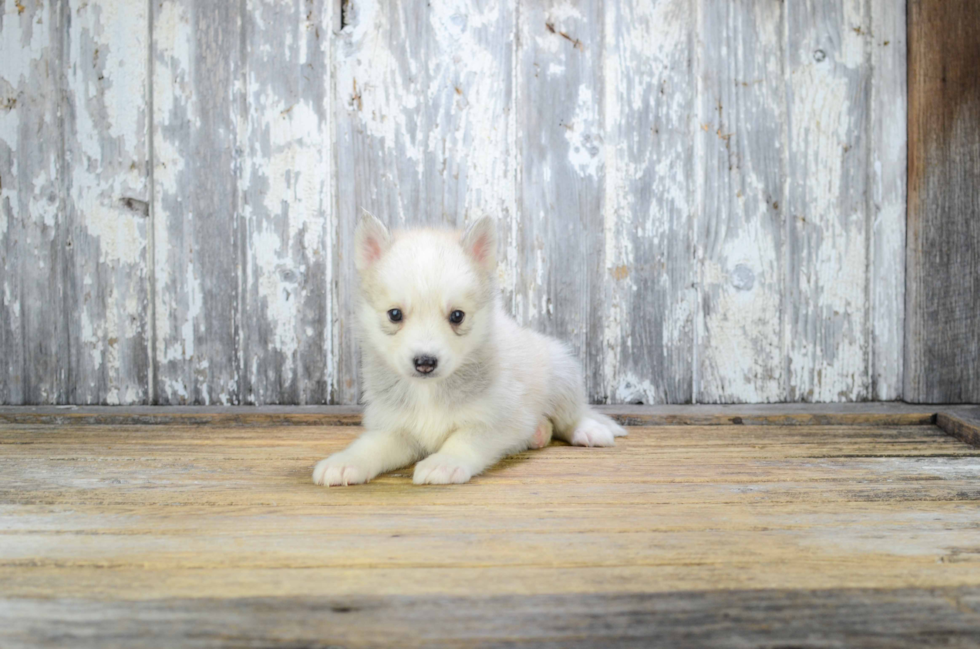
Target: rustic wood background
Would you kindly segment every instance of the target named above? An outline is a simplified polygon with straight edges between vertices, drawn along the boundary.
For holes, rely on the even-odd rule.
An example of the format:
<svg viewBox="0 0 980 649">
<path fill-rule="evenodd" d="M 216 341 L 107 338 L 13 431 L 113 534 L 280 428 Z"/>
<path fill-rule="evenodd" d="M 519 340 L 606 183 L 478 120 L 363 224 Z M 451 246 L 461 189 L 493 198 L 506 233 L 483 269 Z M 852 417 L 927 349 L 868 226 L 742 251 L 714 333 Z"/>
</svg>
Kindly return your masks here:
<svg viewBox="0 0 980 649">
<path fill-rule="evenodd" d="M 886 0 L 541 0 L 404 2 L 389 0 L 291 1 L 91 0 L 87 2 L 0 0 L 0 396 L 0 403 L 353 403 L 359 397 L 356 348 L 351 326 L 353 271 L 349 248 L 356 215 L 364 207 L 392 224 L 437 223 L 463 225 L 481 211 L 498 216 L 501 235 L 501 284 L 517 319 L 571 342 L 585 365 L 594 401 L 659 403 L 890 400 L 902 397 L 905 295 L 906 35 L 904 3 Z"/>
<path fill-rule="evenodd" d="M 980 402 L 980 4 L 974 0 L 909 0 L 909 145 L 908 258 L 905 397 L 920 402 Z"/>
</svg>

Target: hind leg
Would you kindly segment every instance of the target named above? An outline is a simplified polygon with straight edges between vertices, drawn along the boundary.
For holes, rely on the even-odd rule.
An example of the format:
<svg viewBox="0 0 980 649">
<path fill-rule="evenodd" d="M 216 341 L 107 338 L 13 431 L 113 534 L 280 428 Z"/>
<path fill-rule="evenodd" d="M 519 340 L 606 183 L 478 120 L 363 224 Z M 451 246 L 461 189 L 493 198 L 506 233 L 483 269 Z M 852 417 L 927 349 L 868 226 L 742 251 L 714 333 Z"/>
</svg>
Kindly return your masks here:
<svg viewBox="0 0 980 649">
<path fill-rule="evenodd" d="M 553 425 L 550 419 L 543 417 L 536 428 L 528 444 L 528 449 L 535 450 L 543 448 L 549 444 L 551 440 L 553 432 Z"/>
<path fill-rule="evenodd" d="M 615 444 L 614 438 L 627 435 L 626 431 L 612 420 L 589 407 L 584 388 L 584 381 L 578 364 L 564 346 L 553 341 L 551 357 L 552 367 L 550 405 L 549 413 L 554 423 L 554 437 L 575 445 L 592 447 L 599 446 L 611 446 Z"/>
<path fill-rule="evenodd" d="M 589 408 L 584 416 L 572 431 L 569 442 L 574 445 L 593 447 L 615 446 L 615 437 L 626 436 L 628 432 L 611 419 Z"/>
</svg>

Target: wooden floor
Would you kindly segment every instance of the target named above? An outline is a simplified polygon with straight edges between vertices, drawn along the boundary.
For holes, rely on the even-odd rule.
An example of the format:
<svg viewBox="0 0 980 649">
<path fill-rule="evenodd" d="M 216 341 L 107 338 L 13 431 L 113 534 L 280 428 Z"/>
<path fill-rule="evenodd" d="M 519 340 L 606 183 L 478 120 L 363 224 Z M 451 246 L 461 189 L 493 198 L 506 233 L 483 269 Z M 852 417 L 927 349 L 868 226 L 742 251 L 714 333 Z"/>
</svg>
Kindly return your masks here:
<svg viewBox="0 0 980 649">
<path fill-rule="evenodd" d="M 304 421 L 215 419 L 211 425 L 148 424 L 133 426 L 8 417 L 0 430 L 0 647 L 271 647 L 453 646 L 972 647 L 980 646 L 980 451 L 946 433 L 926 418 L 902 417 L 881 420 L 915 425 L 787 425 L 661 425 L 636 427 L 612 449 L 587 449 L 556 445 L 513 458 L 465 486 L 415 487 L 408 468 L 361 487 L 326 489 L 310 484 L 312 464 L 354 439 L 359 427 L 296 425 Z"/>
</svg>

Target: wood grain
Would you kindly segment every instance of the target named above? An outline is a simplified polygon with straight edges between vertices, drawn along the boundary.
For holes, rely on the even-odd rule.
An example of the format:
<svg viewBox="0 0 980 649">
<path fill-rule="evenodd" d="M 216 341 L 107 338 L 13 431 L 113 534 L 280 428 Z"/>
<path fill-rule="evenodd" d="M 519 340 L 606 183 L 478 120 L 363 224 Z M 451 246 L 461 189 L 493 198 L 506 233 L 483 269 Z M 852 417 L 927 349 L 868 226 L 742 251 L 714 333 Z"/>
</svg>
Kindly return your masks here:
<svg viewBox="0 0 980 649">
<path fill-rule="evenodd" d="M 198 3 L 187 0 L 165 0 L 153 4 L 153 195 L 155 297 L 153 307 L 155 383 L 153 387 L 154 404 L 239 404 L 242 380 L 241 335 L 243 228 L 238 179 L 242 172 L 242 104 L 244 81 L 242 62 L 242 6 L 226 3 Z"/>
<path fill-rule="evenodd" d="M 239 347 L 243 367 L 238 399 L 241 403 L 324 403 L 330 401 L 333 297 L 329 289 L 333 250 L 334 209 L 332 180 L 331 43 L 334 2 L 287 2 L 280 0 L 251 0 L 245 4 L 243 62 L 248 87 L 237 119 L 244 123 L 241 177 L 239 187 L 244 232 L 243 314 Z"/>
<path fill-rule="evenodd" d="M 980 518 L 980 452 L 929 424 L 909 426 L 636 426 L 611 449 L 586 449 L 557 444 L 511 458 L 468 484 L 445 488 L 412 486 L 408 468 L 358 488 L 324 489 L 309 483 L 314 460 L 347 444 L 360 430 L 351 426 L 99 426 L 0 424 L 0 569 L 0 642 L 5 646 L 49 646 L 67 641 L 82 646 L 159 644 L 296 646 L 303 643 L 341 643 L 345 646 L 468 646 L 504 643 L 555 646 L 648 646 L 652 635 L 716 646 L 772 646 L 772 642 L 841 642 L 851 646 L 901 646 L 912 633 L 917 646 L 968 646 L 980 633 L 977 600 L 980 572 L 975 534 Z"/>
<path fill-rule="evenodd" d="M 871 177 L 869 181 L 871 205 L 869 209 L 871 248 L 870 289 L 871 347 L 871 386 L 873 399 L 885 401 L 902 398 L 904 379 L 905 302 L 905 243 L 907 160 L 907 48 L 906 3 L 887 0 L 871 0 L 871 24 L 869 42 L 872 71 L 869 121 Z"/>
<path fill-rule="evenodd" d="M 88 425 L 105 426 L 198 425 L 267 427 L 272 426 L 360 426 L 363 409 L 358 406 L 266 406 L 254 407 L 232 406 L 205 407 L 197 406 L 136 406 L 107 408 L 96 406 L 0 406 L 0 424 L 44 424 L 75 427 Z M 645 406 L 632 405 L 598 406 L 599 411 L 629 426 L 714 426 L 737 425 L 768 426 L 912 426 L 936 423 L 936 408 L 900 403 L 842 403 L 838 404 L 771 404 L 751 405 Z M 940 411 L 962 416 L 962 408 L 944 408 Z"/>
<path fill-rule="evenodd" d="M 701 16 L 700 30 L 702 41 L 717 44 L 702 53 L 698 140 L 704 155 L 703 212 L 698 231 L 699 282 L 701 297 L 697 354 L 699 402 L 767 402 L 787 400 L 785 321 L 784 268 L 785 258 L 785 203 L 783 195 L 787 150 L 781 143 L 785 141 L 788 110 L 785 104 L 784 35 L 786 13 L 791 10 L 782 3 L 763 3 L 748 1 L 723 4 Z"/>
<path fill-rule="evenodd" d="M 31 601 L 5 600 L 0 605 L 4 639 L 10 646 L 59 647 L 68 642 L 75 647 L 223 646 L 247 638 L 261 647 L 330 646 L 357 647 L 593 647 L 599 644 L 609 648 L 686 646 L 732 648 L 787 646 L 824 646 L 917 648 L 924 647 L 971 647 L 980 641 L 976 615 L 980 602 L 980 589 L 967 587 L 934 589 L 911 588 L 885 592 L 873 589 L 692 591 L 662 594 L 510 595 L 491 597 L 409 597 L 401 598 L 322 596 L 236 600 L 194 599 L 93 603 L 82 600 Z"/>
<path fill-rule="evenodd" d="M 604 170 L 603 143 L 604 95 L 602 69 L 603 45 L 603 11 L 599 0 L 587 0 L 576 5 L 551 0 L 521 4 L 516 58 L 516 114 L 519 155 L 518 171 L 519 240 L 517 253 L 523 282 L 515 291 L 515 314 L 520 322 L 565 341 L 584 364 L 587 391 L 592 401 L 603 401 L 602 355 L 603 315 L 596 307 L 607 274 L 604 267 L 602 181 Z"/>
<path fill-rule="evenodd" d="M 0 127 L 0 251 L 3 271 L 0 292 L 0 402 L 12 404 L 68 403 L 75 378 L 70 374 L 70 331 L 79 329 L 67 320 L 72 280 L 73 254 L 69 248 L 71 226 L 66 215 L 68 198 L 65 166 L 63 89 L 65 77 L 65 9 L 60 3 L 29 3 L 20 7 L 6 1 L 0 9 Z"/>
<path fill-rule="evenodd" d="M 591 299 L 592 305 L 603 304 L 601 347 L 591 348 L 593 371 L 602 381 L 591 390 L 595 401 L 617 403 L 688 403 L 695 399 L 693 366 L 697 307 L 694 255 L 696 200 L 696 159 L 690 148 L 695 126 L 691 118 L 695 110 L 698 88 L 694 81 L 696 46 L 696 3 L 691 0 L 668 0 L 649 3 L 614 3 L 606 6 L 603 45 L 604 126 L 603 215 L 604 274 L 594 288 L 605 300 Z"/>
<path fill-rule="evenodd" d="M 904 399 L 915 402 L 980 403 L 980 198 L 980 189 L 976 180 L 980 172 L 980 20 L 975 3 L 968 1 L 913 0 L 909 4 L 909 122 L 908 218 L 905 377 Z"/>
<path fill-rule="evenodd" d="M 315 426 L 361 425 L 362 408 L 355 406 L 311 406 L 297 407 L 275 406 L 249 407 L 233 406 L 211 407 L 184 406 L 148 407 L 0 407 L 0 424 L 44 424 L 68 426 L 95 425 L 187 425 L 210 424 L 220 426 L 285 426 L 292 425 Z M 850 425 L 901 425 L 908 426 L 936 423 L 936 408 L 898 403 L 851 403 L 847 404 L 774 404 L 748 405 L 648 406 L 631 405 L 597 406 L 600 411 L 627 425 L 651 426 L 670 425 Z M 958 413 L 958 409 L 943 410 Z"/>
<path fill-rule="evenodd" d="M 870 70 L 868 63 L 870 19 L 865 2 L 858 0 L 810 1 L 795 3 L 787 15 L 788 48 L 785 68 L 789 106 L 786 184 L 783 206 L 785 210 L 787 296 L 785 373 L 787 400 L 820 401 L 870 398 L 870 321 L 865 306 L 868 300 L 869 229 L 871 225 L 867 200 L 870 138 L 865 137 L 869 106 Z"/>
<path fill-rule="evenodd" d="M 948 434 L 972 446 L 980 448 L 980 408 L 964 411 L 951 411 L 937 413 L 936 424 Z"/>
<path fill-rule="evenodd" d="M 66 251 L 68 262 L 63 315 L 68 318 L 70 379 L 66 401 L 73 403 L 149 403 L 150 339 L 148 302 L 151 279 L 148 255 L 150 224 L 148 68 L 148 4 L 117 0 L 99 0 L 68 9 L 65 60 L 66 79 L 64 117 L 67 194 L 66 217 L 70 224 Z"/>
</svg>

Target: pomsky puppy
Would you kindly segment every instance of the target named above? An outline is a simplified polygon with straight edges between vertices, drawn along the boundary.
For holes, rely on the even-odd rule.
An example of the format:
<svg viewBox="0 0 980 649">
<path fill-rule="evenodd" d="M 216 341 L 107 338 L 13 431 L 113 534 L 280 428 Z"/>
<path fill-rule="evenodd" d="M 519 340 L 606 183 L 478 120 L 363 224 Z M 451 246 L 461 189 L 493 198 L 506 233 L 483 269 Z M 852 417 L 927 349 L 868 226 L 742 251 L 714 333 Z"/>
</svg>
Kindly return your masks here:
<svg viewBox="0 0 980 649">
<path fill-rule="evenodd" d="M 521 327 L 503 310 L 496 285 L 496 231 L 494 222 L 486 217 L 475 222 L 462 236 L 455 231 L 425 229 L 391 232 L 375 217 L 364 214 L 355 232 L 355 263 L 360 277 L 361 297 L 358 309 L 365 408 L 363 423 L 366 430 L 350 447 L 319 462 L 312 473 L 315 484 L 331 486 L 363 484 L 378 475 L 416 462 L 413 481 L 417 484 L 465 483 L 508 455 L 547 445 L 553 437 L 581 446 L 613 446 L 615 437 L 627 434 L 620 425 L 588 407 L 581 370 L 563 343 Z"/>
</svg>

